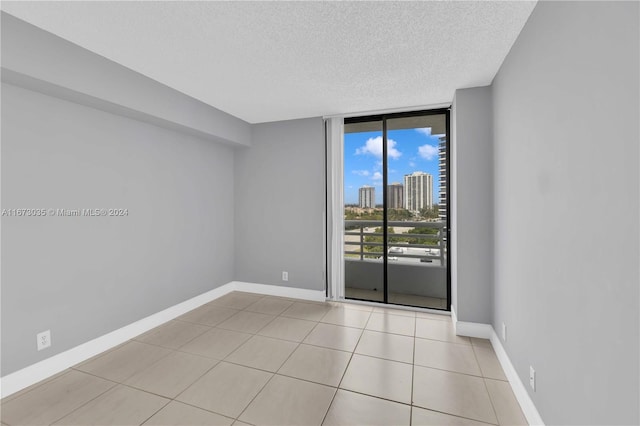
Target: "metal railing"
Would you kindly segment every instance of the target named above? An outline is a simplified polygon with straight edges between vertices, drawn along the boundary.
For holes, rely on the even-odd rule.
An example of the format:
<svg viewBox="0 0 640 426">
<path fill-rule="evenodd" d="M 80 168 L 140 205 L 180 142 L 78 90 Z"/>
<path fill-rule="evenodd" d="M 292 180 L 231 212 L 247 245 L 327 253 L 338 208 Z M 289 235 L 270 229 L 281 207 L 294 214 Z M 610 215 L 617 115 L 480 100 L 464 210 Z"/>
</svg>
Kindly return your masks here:
<svg viewBox="0 0 640 426">
<path fill-rule="evenodd" d="M 441 266 L 446 265 L 446 230 L 444 222 L 424 222 L 388 221 L 388 228 L 409 228 L 409 230 L 426 228 L 435 229 L 435 233 L 410 233 L 406 232 L 396 233 L 388 233 L 389 247 L 387 251 L 389 260 L 405 262 L 419 262 L 427 265 L 432 264 L 434 260 L 438 260 Z M 374 220 L 345 220 L 345 249 L 344 253 L 346 258 L 359 258 L 359 260 L 372 259 L 381 259 L 384 253 L 383 234 L 379 228 L 383 226 L 382 221 Z M 412 241 L 427 240 L 435 244 L 426 244 L 411 242 Z M 353 247 L 358 247 L 354 251 Z"/>
</svg>

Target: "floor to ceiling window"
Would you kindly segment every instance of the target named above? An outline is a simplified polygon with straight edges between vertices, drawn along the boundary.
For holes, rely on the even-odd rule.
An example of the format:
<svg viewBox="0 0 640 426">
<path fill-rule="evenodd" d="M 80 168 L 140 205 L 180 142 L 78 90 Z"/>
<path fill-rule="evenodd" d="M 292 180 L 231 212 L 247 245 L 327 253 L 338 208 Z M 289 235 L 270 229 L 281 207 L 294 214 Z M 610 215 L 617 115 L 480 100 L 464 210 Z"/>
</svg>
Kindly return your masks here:
<svg viewBox="0 0 640 426">
<path fill-rule="evenodd" d="M 344 247 L 343 260 L 344 298 L 438 309 L 450 309 L 447 195 L 449 110 L 434 110 L 417 112 L 350 118 L 344 119 L 343 158 Z"/>
</svg>

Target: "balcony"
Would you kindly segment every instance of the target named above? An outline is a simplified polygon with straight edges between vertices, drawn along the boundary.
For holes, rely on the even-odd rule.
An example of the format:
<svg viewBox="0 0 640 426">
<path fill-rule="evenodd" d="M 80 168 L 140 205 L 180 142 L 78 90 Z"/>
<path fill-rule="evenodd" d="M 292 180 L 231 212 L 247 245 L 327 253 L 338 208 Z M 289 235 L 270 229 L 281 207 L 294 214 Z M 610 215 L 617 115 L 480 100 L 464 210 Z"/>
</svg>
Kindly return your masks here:
<svg viewBox="0 0 640 426">
<path fill-rule="evenodd" d="M 388 281 L 389 303 L 442 309 L 446 309 L 447 289 L 447 252 L 445 222 L 422 222 L 390 221 L 387 226 L 395 232 L 389 232 L 388 263 Z M 382 301 L 383 295 L 383 259 L 384 249 L 382 227 L 382 222 L 377 220 L 345 220 L 345 292 L 347 297 L 367 300 Z"/>
</svg>

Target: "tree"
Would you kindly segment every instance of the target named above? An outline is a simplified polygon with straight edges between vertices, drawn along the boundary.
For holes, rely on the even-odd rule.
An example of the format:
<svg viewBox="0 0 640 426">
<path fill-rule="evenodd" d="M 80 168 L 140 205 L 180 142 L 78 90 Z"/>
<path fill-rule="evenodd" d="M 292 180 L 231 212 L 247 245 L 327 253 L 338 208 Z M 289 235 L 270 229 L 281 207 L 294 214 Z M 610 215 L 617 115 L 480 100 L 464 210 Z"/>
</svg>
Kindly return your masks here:
<svg viewBox="0 0 640 426">
<path fill-rule="evenodd" d="M 420 210 L 420 216 L 425 219 L 435 219 L 439 217 L 439 208 L 438 204 L 434 204 L 431 208 L 424 208 Z"/>
<path fill-rule="evenodd" d="M 406 233 L 411 234 L 417 234 L 434 235 L 436 238 L 431 238 L 409 237 L 408 240 L 409 244 L 434 245 L 438 245 L 439 241 L 437 235 L 439 230 L 435 228 L 425 227 L 420 228 L 413 228 Z"/>
<path fill-rule="evenodd" d="M 364 238 L 364 242 L 373 243 L 383 243 L 383 235 L 366 235 Z M 375 252 L 380 253 L 383 251 L 383 247 L 378 245 L 364 245 L 364 252 Z M 377 227 L 374 231 L 375 234 L 383 234 L 383 227 Z M 393 228 L 390 230 L 393 231 Z"/>
<path fill-rule="evenodd" d="M 388 212 L 388 220 L 393 221 L 405 221 L 413 219 L 413 213 L 408 210 L 404 209 L 389 209 Z"/>
</svg>

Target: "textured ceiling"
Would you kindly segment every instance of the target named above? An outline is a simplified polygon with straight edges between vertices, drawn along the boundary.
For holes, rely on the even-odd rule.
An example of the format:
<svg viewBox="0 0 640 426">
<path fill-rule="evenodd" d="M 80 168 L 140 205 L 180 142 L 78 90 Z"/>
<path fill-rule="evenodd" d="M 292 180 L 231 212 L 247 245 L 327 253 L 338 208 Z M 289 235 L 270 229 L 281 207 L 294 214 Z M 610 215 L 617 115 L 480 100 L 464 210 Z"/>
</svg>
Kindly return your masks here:
<svg viewBox="0 0 640 426">
<path fill-rule="evenodd" d="M 430 2 L 202 2 L 12 2 L 2 1 L 2 9 L 11 14 L 213 106 L 252 123 L 316 116 L 450 103 L 456 88 L 489 85 L 536 4 L 530 1 Z"/>
</svg>

